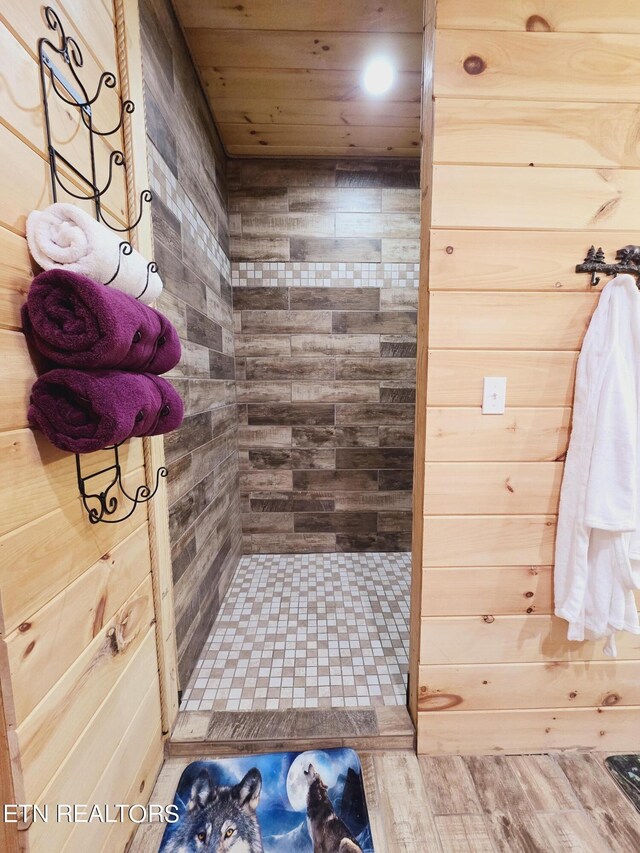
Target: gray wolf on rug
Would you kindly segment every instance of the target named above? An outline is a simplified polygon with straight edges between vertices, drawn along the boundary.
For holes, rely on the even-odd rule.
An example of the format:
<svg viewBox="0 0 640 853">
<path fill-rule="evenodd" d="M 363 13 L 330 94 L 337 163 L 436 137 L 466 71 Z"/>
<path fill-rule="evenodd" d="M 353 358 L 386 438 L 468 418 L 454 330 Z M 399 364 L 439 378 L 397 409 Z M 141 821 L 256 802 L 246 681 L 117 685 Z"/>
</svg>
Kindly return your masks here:
<svg viewBox="0 0 640 853">
<path fill-rule="evenodd" d="M 362 853 L 362 850 L 342 820 L 337 816 L 327 793 L 328 789 L 315 769 L 310 763 L 308 769 L 304 771 L 309 786 L 307 797 L 307 815 L 309 831 L 313 844 L 313 853 Z"/>
<path fill-rule="evenodd" d="M 262 835 L 256 814 L 262 788 L 262 775 L 256 767 L 250 769 L 239 783 L 233 786 L 222 786 L 214 785 L 208 772 L 203 769 L 193 783 L 185 815 L 181 820 L 178 829 L 164 849 L 164 853 L 263 853 Z"/>
</svg>

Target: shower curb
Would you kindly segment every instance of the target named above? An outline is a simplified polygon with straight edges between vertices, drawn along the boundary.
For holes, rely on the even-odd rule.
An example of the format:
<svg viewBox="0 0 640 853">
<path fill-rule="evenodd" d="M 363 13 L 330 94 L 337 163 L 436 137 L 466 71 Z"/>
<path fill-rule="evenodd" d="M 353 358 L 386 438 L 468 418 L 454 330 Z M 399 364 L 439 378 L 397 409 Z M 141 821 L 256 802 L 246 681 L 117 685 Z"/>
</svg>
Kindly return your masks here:
<svg viewBox="0 0 640 853">
<path fill-rule="evenodd" d="M 167 757 L 202 756 L 221 756 L 308 749 L 346 747 L 369 752 L 415 749 L 415 731 L 406 707 L 381 706 L 367 709 L 298 709 L 271 711 L 226 712 L 222 711 L 205 712 L 189 711 L 180 713 L 173 733 L 166 745 Z"/>
</svg>

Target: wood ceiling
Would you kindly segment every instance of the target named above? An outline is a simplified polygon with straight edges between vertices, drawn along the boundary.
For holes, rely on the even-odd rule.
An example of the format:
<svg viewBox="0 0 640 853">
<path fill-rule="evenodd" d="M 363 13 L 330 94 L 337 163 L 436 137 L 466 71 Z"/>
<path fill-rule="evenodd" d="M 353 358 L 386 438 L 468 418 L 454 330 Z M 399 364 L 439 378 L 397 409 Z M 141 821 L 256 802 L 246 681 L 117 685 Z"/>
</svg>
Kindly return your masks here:
<svg viewBox="0 0 640 853">
<path fill-rule="evenodd" d="M 209 0 L 173 0 L 227 152 L 231 156 L 420 156 L 420 126 L 423 0 Z M 364 66 L 372 56 L 387 55 L 398 71 L 392 89 L 385 96 L 369 97 L 360 85 Z"/>
</svg>

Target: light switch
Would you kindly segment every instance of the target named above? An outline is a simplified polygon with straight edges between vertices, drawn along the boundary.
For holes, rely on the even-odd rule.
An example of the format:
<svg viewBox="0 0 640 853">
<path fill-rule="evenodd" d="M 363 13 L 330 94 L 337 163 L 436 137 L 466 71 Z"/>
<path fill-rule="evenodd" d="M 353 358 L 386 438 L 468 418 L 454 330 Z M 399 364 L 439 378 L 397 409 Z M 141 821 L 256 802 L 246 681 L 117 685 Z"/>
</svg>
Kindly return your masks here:
<svg viewBox="0 0 640 853">
<path fill-rule="evenodd" d="M 482 410 L 483 414 L 504 414 L 506 401 L 506 377 L 484 377 L 484 384 Z"/>
</svg>

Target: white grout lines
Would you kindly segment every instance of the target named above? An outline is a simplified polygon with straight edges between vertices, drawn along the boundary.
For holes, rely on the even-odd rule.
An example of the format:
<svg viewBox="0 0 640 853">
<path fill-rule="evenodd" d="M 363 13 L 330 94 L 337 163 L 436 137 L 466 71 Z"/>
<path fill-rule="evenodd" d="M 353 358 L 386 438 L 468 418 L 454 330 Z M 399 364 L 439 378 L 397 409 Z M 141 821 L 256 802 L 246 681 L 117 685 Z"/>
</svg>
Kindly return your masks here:
<svg viewBox="0 0 640 853">
<path fill-rule="evenodd" d="M 214 710 L 235 711 L 296 708 L 362 707 L 405 704 L 406 692 L 410 567 L 409 553 L 356 553 L 344 554 L 259 555 L 243 557 L 183 698 L 181 710 Z"/>
<path fill-rule="evenodd" d="M 265 287 L 366 287 L 391 288 L 417 288 L 419 284 L 419 263 L 326 262 L 281 262 L 269 261 L 261 262 L 233 261 L 231 265 L 232 286 Z"/>
</svg>

